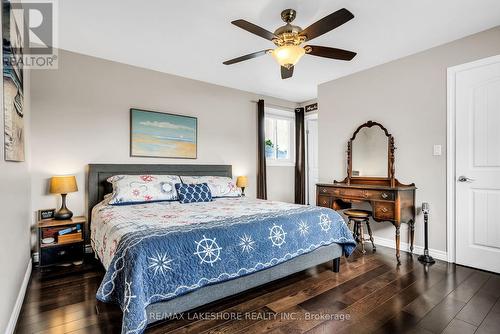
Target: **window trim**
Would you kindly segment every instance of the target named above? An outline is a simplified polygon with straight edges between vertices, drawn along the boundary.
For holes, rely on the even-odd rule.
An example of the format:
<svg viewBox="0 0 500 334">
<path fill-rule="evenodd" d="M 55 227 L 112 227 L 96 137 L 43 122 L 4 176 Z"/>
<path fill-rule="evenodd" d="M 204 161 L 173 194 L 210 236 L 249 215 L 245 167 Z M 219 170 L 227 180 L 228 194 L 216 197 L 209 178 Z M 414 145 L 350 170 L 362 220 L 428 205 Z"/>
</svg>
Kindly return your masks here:
<svg viewBox="0 0 500 334">
<path fill-rule="evenodd" d="M 266 166 L 271 167 L 295 167 L 296 162 L 295 151 L 295 113 L 290 111 L 267 107 L 265 107 L 265 118 L 279 119 L 284 120 L 290 121 L 290 158 L 285 160 L 286 159 L 268 159 L 266 156 Z"/>
</svg>

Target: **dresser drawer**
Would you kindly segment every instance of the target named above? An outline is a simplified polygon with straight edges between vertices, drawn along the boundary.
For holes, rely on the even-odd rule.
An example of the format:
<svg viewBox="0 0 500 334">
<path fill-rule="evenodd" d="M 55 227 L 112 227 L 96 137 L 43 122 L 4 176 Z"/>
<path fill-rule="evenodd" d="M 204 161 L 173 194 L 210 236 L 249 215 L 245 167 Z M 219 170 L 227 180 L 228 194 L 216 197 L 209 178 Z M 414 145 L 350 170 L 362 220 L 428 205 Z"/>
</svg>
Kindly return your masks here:
<svg viewBox="0 0 500 334">
<path fill-rule="evenodd" d="M 394 201 L 395 197 L 394 192 L 390 191 L 371 190 L 355 189 L 335 189 L 339 191 L 337 196 L 340 196 L 354 199 L 369 200 L 379 200 Z"/>
<path fill-rule="evenodd" d="M 41 248 L 40 255 L 40 265 L 44 266 L 62 263 L 66 263 L 76 261 L 82 261 L 84 253 L 83 242 L 79 243 L 76 243 L 72 245 L 66 245 L 47 247 Z"/>
<path fill-rule="evenodd" d="M 394 203 L 388 202 L 375 202 L 374 205 L 373 210 L 374 218 L 381 219 L 394 220 L 395 218 L 395 212 Z"/>
<path fill-rule="evenodd" d="M 393 191 L 389 191 L 371 190 L 367 190 L 367 195 L 369 199 L 374 200 L 381 200 L 394 201 L 395 197 L 395 195 Z"/>
<path fill-rule="evenodd" d="M 318 187 L 318 192 L 321 196 L 322 194 L 326 195 L 339 195 L 340 193 L 340 189 L 332 187 Z"/>
<path fill-rule="evenodd" d="M 330 208 L 331 206 L 331 198 L 328 196 L 324 196 L 320 195 L 319 197 L 318 195 L 317 204 L 318 206 Z"/>
</svg>

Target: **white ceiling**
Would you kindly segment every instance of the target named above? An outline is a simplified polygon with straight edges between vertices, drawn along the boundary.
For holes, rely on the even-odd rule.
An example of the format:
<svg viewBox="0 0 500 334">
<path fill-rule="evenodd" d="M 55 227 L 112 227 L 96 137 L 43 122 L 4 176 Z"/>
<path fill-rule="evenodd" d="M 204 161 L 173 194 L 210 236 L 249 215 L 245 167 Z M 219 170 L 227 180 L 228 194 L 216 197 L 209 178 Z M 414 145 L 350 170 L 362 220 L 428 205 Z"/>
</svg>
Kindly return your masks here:
<svg viewBox="0 0 500 334">
<path fill-rule="evenodd" d="M 283 98 L 291 101 L 300 102 L 316 97 L 318 84 L 491 28 L 500 24 L 500 0 L 490 0 L 266 0 L 64 0 L 59 2 L 59 47 L 68 50 L 247 91 Z M 295 8 L 298 13 L 294 23 L 304 28 L 315 21 L 343 7 L 349 9 L 356 17 L 342 26 L 312 41 L 311 44 L 341 48 L 359 52 L 352 62 L 347 62 L 325 59 L 305 55 L 296 67 L 293 79 L 281 80 L 279 67 L 270 55 L 229 66 L 222 65 L 223 61 L 252 52 L 273 47 L 272 43 L 230 24 L 232 20 L 242 18 L 272 31 L 282 24 L 279 13 L 286 8 Z"/>
</svg>

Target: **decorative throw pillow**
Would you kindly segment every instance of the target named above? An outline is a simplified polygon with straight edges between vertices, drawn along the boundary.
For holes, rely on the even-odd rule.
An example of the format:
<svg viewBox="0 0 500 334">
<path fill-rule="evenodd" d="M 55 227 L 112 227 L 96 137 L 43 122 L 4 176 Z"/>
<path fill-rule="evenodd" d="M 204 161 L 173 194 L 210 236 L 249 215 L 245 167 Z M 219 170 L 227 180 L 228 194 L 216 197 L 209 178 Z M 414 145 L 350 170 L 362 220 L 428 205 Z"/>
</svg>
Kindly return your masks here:
<svg viewBox="0 0 500 334">
<path fill-rule="evenodd" d="M 205 183 L 195 184 L 191 184 L 177 183 L 175 185 L 180 203 L 208 202 L 212 201 L 212 195 L 209 186 Z"/>
<path fill-rule="evenodd" d="M 241 191 L 236 185 L 232 179 L 228 177 L 210 176 L 181 176 L 182 181 L 183 183 L 194 184 L 207 183 L 210 189 L 213 198 L 222 197 L 237 197 L 241 196 Z"/>
<path fill-rule="evenodd" d="M 175 189 L 175 184 L 181 182 L 179 176 L 173 175 L 116 175 L 107 179 L 113 186 L 113 192 L 109 204 L 114 205 L 135 204 L 139 203 L 165 201 L 174 201 L 178 199 L 176 190 Z"/>
</svg>

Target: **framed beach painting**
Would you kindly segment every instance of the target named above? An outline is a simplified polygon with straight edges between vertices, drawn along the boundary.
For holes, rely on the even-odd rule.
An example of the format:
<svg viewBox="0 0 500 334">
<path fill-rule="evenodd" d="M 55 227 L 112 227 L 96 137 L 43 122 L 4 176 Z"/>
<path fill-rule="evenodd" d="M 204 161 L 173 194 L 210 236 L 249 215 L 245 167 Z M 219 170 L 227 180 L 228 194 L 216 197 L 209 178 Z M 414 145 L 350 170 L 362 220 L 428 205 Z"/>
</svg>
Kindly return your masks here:
<svg viewBox="0 0 500 334">
<path fill-rule="evenodd" d="M 23 74 L 23 41 L 23 36 L 20 32 L 18 22 L 11 9 L 11 5 L 9 1 L 2 1 L 3 7 L 2 15 L 3 55 L 3 103 L 4 125 L 4 160 L 21 162 L 25 160 L 25 138 L 24 115 Z"/>
<path fill-rule="evenodd" d="M 193 117 L 166 113 L 136 109 L 132 108 L 130 112 L 130 155 L 134 157 L 182 158 L 193 159 L 197 159 L 197 118 Z"/>
</svg>

